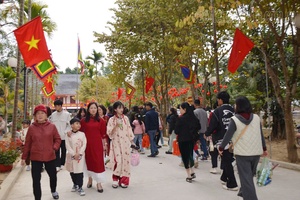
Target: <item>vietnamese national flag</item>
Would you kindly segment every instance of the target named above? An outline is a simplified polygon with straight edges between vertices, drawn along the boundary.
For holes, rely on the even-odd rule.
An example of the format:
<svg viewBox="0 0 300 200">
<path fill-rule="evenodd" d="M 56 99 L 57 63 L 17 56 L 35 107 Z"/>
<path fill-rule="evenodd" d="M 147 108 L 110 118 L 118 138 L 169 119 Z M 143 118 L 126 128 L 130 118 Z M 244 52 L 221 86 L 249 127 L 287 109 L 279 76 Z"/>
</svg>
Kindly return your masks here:
<svg viewBox="0 0 300 200">
<path fill-rule="evenodd" d="M 145 89 L 146 95 L 148 93 L 153 84 L 155 80 L 154 78 L 147 75 L 146 78 L 146 84 Z"/>
<path fill-rule="evenodd" d="M 49 53 L 44 34 L 41 19 L 40 15 L 32 20 L 13 31 L 16 38 L 18 45 L 20 51 L 23 57 L 26 66 L 33 66 L 33 65 L 45 60 L 50 59 L 50 53 Z"/>
<path fill-rule="evenodd" d="M 237 28 L 234 35 L 233 45 L 232 48 L 228 64 L 228 70 L 232 73 L 234 73 L 238 68 L 241 64 L 246 56 L 249 52 L 254 46 L 254 43 L 247 37 Z"/>
<path fill-rule="evenodd" d="M 118 99 L 122 98 L 121 97 L 123 92 L 123 89 L 122 88 L 118 88 L 118 93 L 117 91 Z"/>
</svg>

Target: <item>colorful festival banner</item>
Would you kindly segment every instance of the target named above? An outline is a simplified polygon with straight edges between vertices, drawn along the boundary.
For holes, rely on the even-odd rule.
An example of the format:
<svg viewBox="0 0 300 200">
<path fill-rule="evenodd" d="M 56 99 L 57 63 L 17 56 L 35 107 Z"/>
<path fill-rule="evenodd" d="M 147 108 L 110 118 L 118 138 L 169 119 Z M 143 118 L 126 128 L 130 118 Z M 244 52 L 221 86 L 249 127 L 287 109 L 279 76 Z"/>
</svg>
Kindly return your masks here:
<svg viewBox="0 0 300 200">
<path fill-rule="evenodd" d="M 195 80 L 193 71 L 189 69 L 189 67 L 184 64 L 183 64 L 178 61 L 177 61 L 179 64 L 181 69 L 182 75 L 183 73 L 184 78 L 188 84 L 194 84 Z"/>
<path fill-rule="evenodd" d="M 34 72 L 39 79 L 43 81 L 44 79 L 53 74 L 57 73 L 57 71 L 54 63 L 52 59 L 50 58 L 30 67 Z"/>
<path fill-rule="evenodd" d="M 50 99 L 55 100 L 55 94 L 54 85 L 53 87 L 54 82 L 51 74 L 50 76 L 48 76 L 46 80 L 44 82 L 44 86 L 42 87 L 42 91 L 45 97 L 48 98 L 52 98 Z"/>
<path fill-rule="evenodd" d="M 133 88 L 135 87 L 131 85 L 127 82 L 125 82 L 126 91 L 126 95 L 130 100 L 134 94 L 136 90 L 136 88 Z"/>
<path fill-rule="evenodd" d="M 81 67 L 80 71 L 81 69 L 81 74 L 84 74 L 84 67 L 85 69 L 84 63 L 82 57 L 82 55 L 80 45 L 80 41 L 78 36 L 78 63 L 79 63 Z"/>
</svg>

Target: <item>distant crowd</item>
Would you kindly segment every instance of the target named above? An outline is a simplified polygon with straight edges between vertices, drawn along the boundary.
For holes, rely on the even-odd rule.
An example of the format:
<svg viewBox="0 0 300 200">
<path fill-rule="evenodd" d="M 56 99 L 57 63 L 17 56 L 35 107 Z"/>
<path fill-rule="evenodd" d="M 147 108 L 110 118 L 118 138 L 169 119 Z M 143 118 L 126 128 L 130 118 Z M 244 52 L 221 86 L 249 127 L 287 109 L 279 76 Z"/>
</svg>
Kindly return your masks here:
<svg viewBox="0 0 300 200">
<path fill-rule="evenodd" d="M 24 120 L 20 138 L 23 143 L 22 165 L 26 165 L 26 170 L 32 172 L 33 192 L 36 200 L 40 200 L 42 196 L 40 181 L 42 171 L 46 170 L 49 176 L 51 192 L 54 199 L 59 199 L 59 195 L 56 190 L 57 180 L 57 173 L 64 168 L 69 171 L 72 183 L 71 191 L 76 192 L 81 196 L 86 195 L 83 186 L 83 179 L 84 175 L 88 177 L 87 188 L 93 188 L 93 181 L 97 182 L 95 189 L 100 193 L 104 192 L 102 184 L 105 180 L 104 174 L 106 167 L 112 169 L 112 188 L 128 188 L 131 174 L 130 169 L 134 153 L 145 154 L 144 140 L 148 137 L 150 151 L 149 158 L 158 157 L 161 146 L 168 146 L 167 154 L 176 154 L 182 159 L 180 165 L 184 167 L 187 173 L 186 182 L 192 183 L 196 176 L 194 170 L 198 165 L 198 160 L 211 160 L 212 168 L 209 173 L 219 174 L 218 159 L 220 155 L 222 173 L 220 179 L 223 189 L 231 191 L 238 191 L 238 196 L 251 200 L 257 199 L 253 179 L 260 156 L 267 156 L 266 146 L 262 132 L 260 118 L 252 112 L 251 104 L 246 97 L 237 97 L 234 107 L 229 104 L 230 96 L 225 90 L 217 94 L 217 101 L 215 109 L 209 112 L 202 108 L 199 100 L 195 100 L 191 105 L 185 101 L 176 108 L 171 107 L 165 121 L 151 102 L 147 102 L 142 106 L 133 106 L 130 110 L 126 109 L 122 103 L 118 101 L 108 108 L 95 102 L 90 103 L 87 108 L 80 108 L 76 115 L 72 117 L 70 113 L 62 108 L 63 103 L 60 99 L 54 102 L 55 110 L 52 114 L 51 109 L 43 105 L 39 105 L 35 107 L 32 121 Z M 236 162 L 242 186 L 238 187 L 233 170 L 233 162 Z M 164 144 L 163 130 L 167 130 L 168 142 Z M 163 121 L 168 122 L 165 128 Z M 180 151 L 175 153 L 176 149 Z"/>
</svg>

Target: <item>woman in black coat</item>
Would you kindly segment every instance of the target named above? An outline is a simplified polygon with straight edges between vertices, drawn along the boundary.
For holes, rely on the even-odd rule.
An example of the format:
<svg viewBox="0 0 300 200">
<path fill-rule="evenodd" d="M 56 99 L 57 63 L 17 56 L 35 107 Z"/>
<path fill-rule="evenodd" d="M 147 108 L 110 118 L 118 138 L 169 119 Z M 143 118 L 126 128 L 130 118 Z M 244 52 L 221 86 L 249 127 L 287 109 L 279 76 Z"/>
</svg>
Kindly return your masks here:
<svg viewBox="0 0 300 200">
<path fill-rule="evenodd" d="M 193 150 L 195 142 L 199 137 L 197 137 L 198 135 L 198 131 L 199 131 L 201 127 L 199 121 L 195 116 L 193 112 L 193 107 L 189 105 L 189 104 L 185 102 L 180 105 L 180 111 L 181 115 L 178 119 L 175 128 L 175 134 L 177 134 L 177 137 L 179 148 L 184 166 L 186 170 L 187 174 L 187 176 L 186 181 L 191 183 L 192 179 L 196 178 L 196 176 L 193 170 L 194 163 L 193 154 Z"/>
</svg>

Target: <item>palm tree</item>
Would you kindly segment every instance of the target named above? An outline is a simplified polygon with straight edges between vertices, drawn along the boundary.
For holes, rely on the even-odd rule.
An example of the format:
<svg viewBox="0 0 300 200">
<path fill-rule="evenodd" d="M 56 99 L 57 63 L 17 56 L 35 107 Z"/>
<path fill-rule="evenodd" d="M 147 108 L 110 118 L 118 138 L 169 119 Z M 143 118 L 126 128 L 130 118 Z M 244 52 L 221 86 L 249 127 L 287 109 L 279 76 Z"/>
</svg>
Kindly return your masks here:
<svg viewBox="0 0 300 200">
<path fill-rule="evenodd" d="M 56 30 L 57 26 L 55 22 L 51 20 L 50 16 L 48 14 L 45 9 L 49 7 L 47 6 L 49 5 L 43 4 L 40 2 L 35 2 L 31 3 L 31 1 L 27 0 L 25 1 L 24 12 L 26 13 L 27 17 L 27 21 L 29 21 L 34 18 L 38 16 L 41 16 L 42 19 L 43 29 L 47 34 L 51 39 L 51 37 L 53 32 Z M 30 7 L 31 9 L 29 9 Z M 31 12 L 29 11 L 31 10 Z"/>
<path fill-rule="evenodd" d="M 4 118 L 7 126 L 8 116 L 8 107 L 9 99 L 14 96 L 14 92 L 10 92 L 9 86 L 9 82 L 14 79 L 16 78 L 16 74 L 12 69 L 11 67 L 0 67 L 0 90 L 1 88 L 3 92 L 3 96 L 1 97 L 0 98 L 0 102 L 3 102 L 4 104 Z M 6 126 L 5 129 L 6 131 Z"/>
<path fill-rule="evenodd" d="M 89 56 L 85 58 L 94 62 L 92 63 L 95 65 L 96 69 L 96 74 L 95 72 L 96 78 L 95 77 L 96 83 L 96 97 L 98 97 L 98 89 L 97 78 L 98 80 L 97 76 L 99 73 L 97 67 L 99 63 L 101 63 L 103 67 L 104 62 L 101 60 L 105 57 L 104 56 L 101 52 L 96 52 L 93 48 L 93 51 L 92 56 Z M 101 73 L 100 74 L 101 76 Z"/>
<path fill-rule="evenodd" d="M 91 60 L 95 66 L 96 68 L 96 77 L 99 73 L 100 75 L 102 74 L 98 72 L 97 69 L 98 64 L 101 63 L 103 65 L 104 63 L 102 59 L 104 58 L 104 55 L 100 52 L 96 52 L 93 48 L 93 51 L 92 56 L 87 56 L 86 59 Z"/>
</svg>

